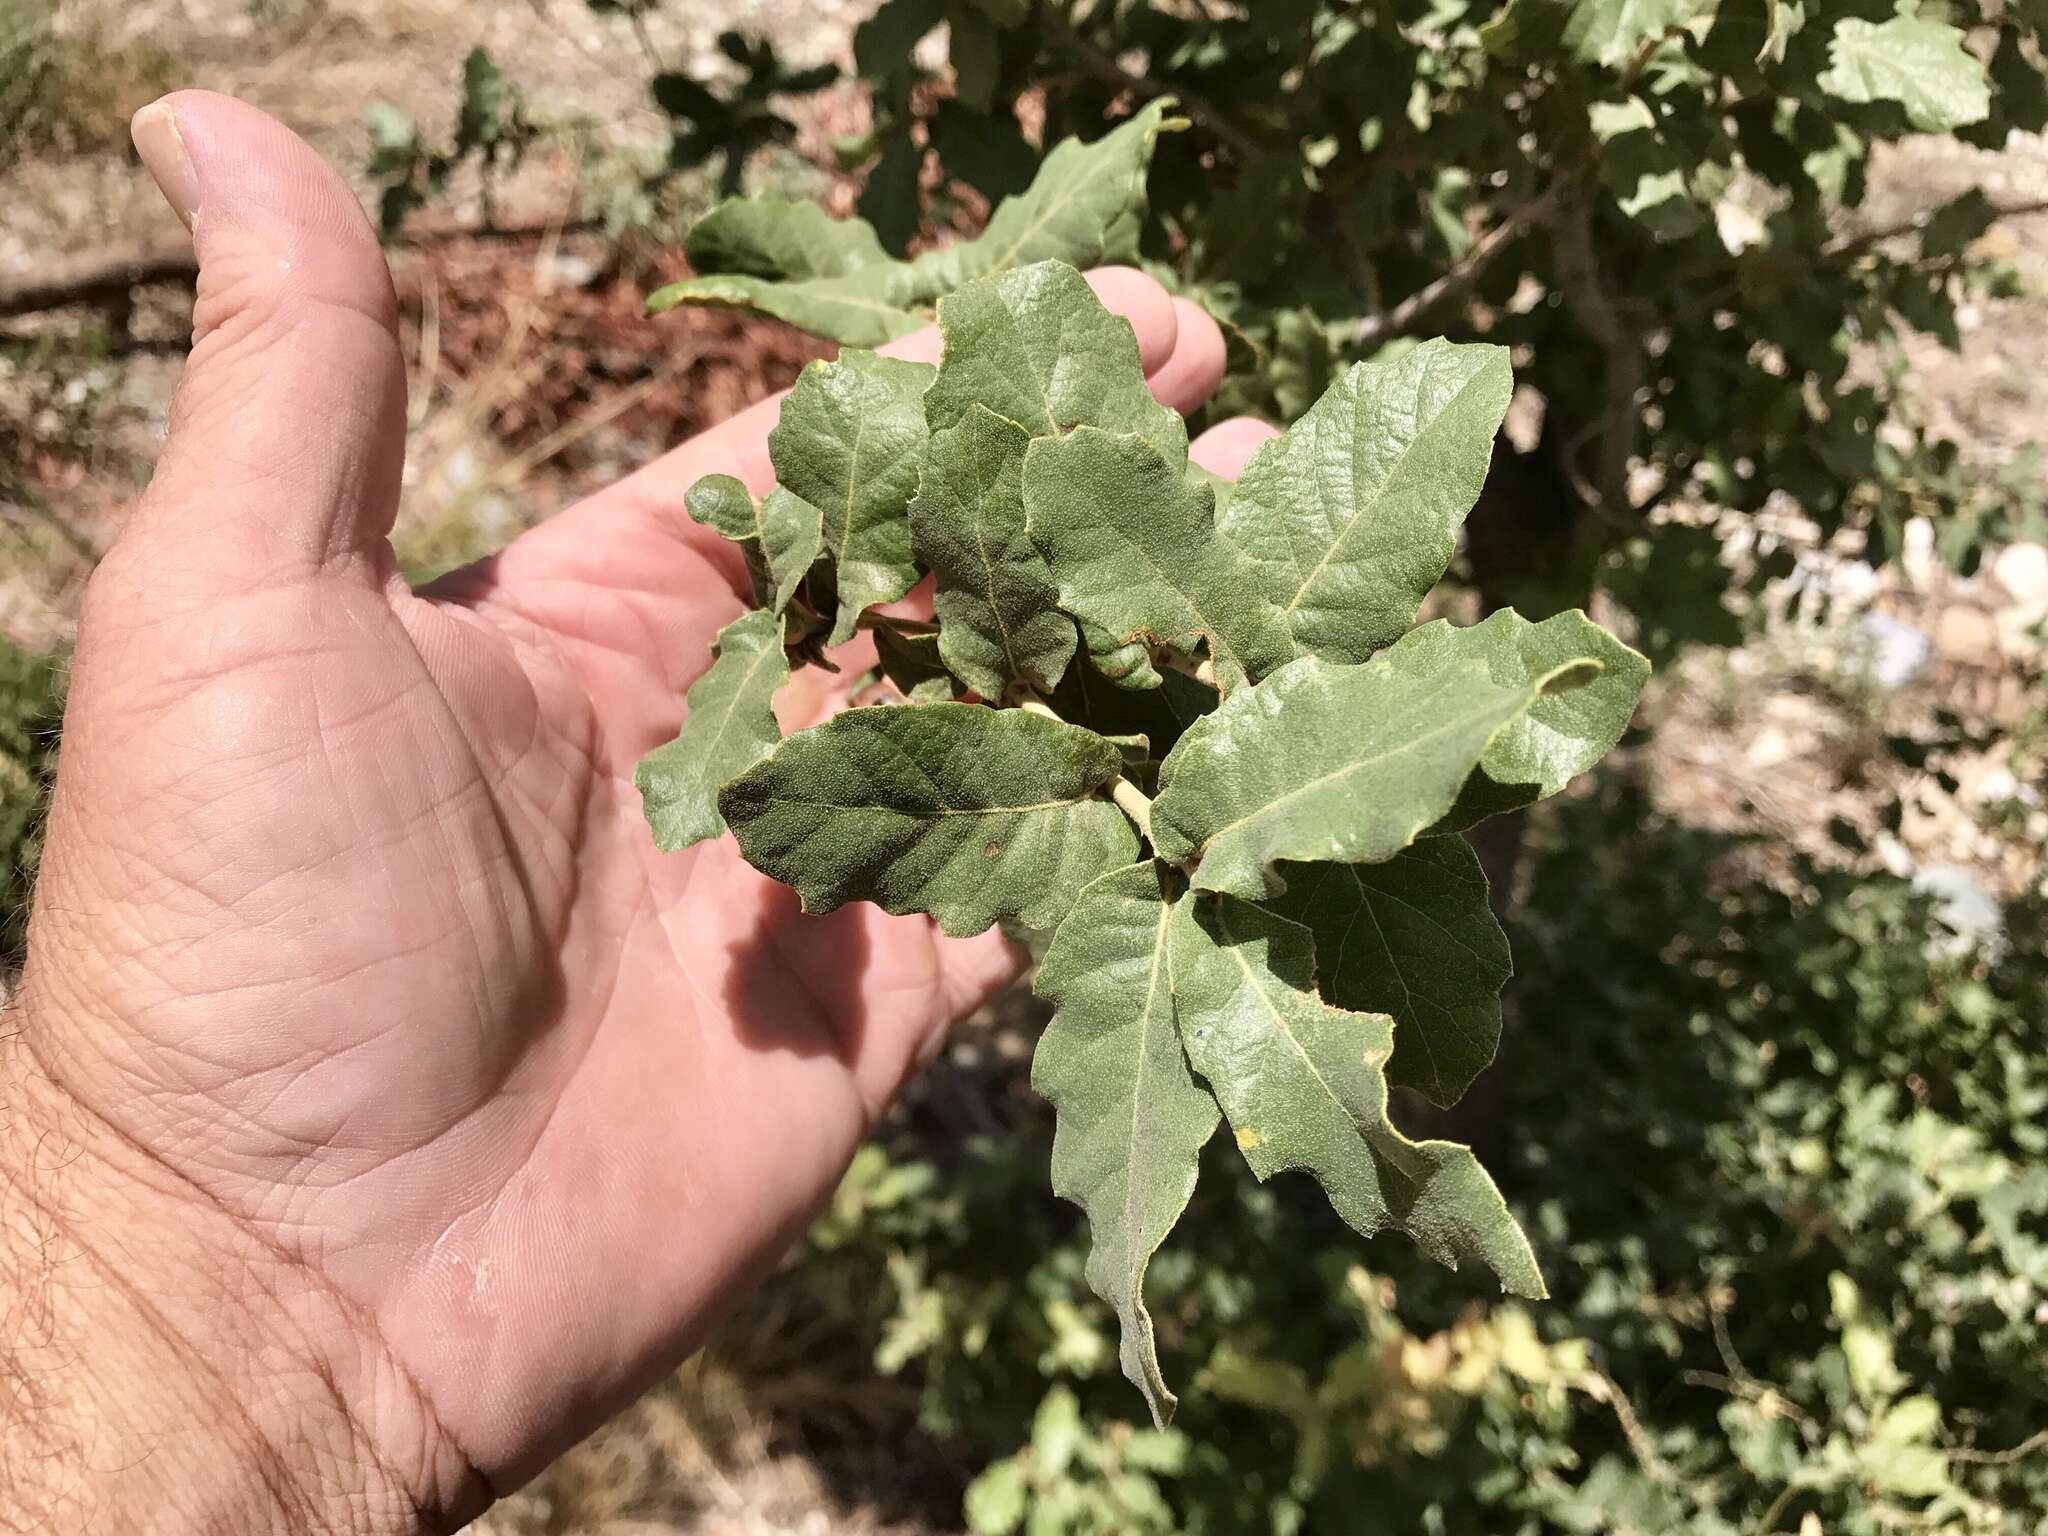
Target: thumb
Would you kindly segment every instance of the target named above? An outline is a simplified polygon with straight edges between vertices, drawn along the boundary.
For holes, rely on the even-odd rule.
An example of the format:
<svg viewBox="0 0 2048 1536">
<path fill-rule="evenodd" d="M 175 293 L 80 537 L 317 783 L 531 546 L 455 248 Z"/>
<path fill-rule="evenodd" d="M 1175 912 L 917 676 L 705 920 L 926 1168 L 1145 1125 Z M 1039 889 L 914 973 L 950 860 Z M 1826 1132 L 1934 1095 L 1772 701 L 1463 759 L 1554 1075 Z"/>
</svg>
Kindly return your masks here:
<svg viewBox="0 0 2048 1536">
<path fill-rule="evenodd" d="M 256 108 L 214 93 L 184 90 L 141 109 L 131 128 L 140 157 L 193 237 L 199 265 L 191 354 L 171 408 L 169 435 L 152 482 L 121 542 L 153 569 L 199 576 L 202 590 L 297 578 L 322 568 L 358 566 L 380 577 L 399 492 L 405 432 L 405 378 L 392 283 L 374 232 L 350 189 L 301 138 Z"/>
</svg>

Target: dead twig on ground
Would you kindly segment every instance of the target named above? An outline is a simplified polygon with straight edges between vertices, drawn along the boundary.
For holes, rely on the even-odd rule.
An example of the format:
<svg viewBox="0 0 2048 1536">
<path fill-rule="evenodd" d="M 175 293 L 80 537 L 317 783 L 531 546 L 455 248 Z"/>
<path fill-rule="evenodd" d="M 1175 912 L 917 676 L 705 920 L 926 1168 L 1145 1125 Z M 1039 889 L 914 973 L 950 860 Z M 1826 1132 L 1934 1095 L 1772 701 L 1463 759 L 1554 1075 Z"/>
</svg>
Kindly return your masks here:
<svg viewBox="0 0 2048 1536">
<path fill-rule="evenodd" d="M 135 288 L 161 284 L 191 287 L 197 278 L 198 264 L 189 244 L 170 245 L 140 245 L 92 251 L 20 278 L 0 279 L 0 319 L 83 305 L 126 307 Z M 563 222 L 558 216 L 527 223 L 489 226 L 434 226 L 410 233 L 396 245 L 400 250 L 427 248 L 459 240 L 515 242 L 552 234 L 576 234 L 597 231 L 602 225 L 592 218 Z"/>
</svg>

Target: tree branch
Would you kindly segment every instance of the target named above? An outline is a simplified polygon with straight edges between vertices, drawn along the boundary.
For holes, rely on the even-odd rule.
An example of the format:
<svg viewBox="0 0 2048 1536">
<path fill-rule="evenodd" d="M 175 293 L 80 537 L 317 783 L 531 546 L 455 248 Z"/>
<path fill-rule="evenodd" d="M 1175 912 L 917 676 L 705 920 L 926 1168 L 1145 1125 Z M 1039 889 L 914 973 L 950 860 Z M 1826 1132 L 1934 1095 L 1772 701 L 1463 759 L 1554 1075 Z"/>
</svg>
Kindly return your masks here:
<svg viewBox="0 0 2048 1536">
<path fill-rule="evenodd" d="M 1838 259 L 1859 254 L 1886 241 L 1924 231 L 1941 209 L 1924 209 L 1908 218 L 1891 224 L 1837 237 L 1822 246 L 1821 254 L 1824 259 Z M 1990 214 L 1994 222 L 2010 218 L 2048 213 L 2048 199 L 2037 199 L 2008 205 L 1991 205 Z"/>
<path fill-rule="evenodd" d="M 1601 350 L 1603 361 L 1602 409 L 1599 418 L 1586 432 L 1598 436 L 1600 447 L 1594 478 L 1578 488 L 1591 505 L 1610 514 L 1626 513 L 1630 506 L 1627 484 L 1629 460 L 1634 449 L 1638 395 L 1643 385 L 1643 344 L 1628 314 L 1629 304 L 1610 292 L 1592 244 L 1592 201 L 1581 179 L 1566 182 L 1552 226 L 1554 263 L 1560 291 L 1573 318 Z M 1568 469 L 1579 482 L 1576 440 L 1568 451 Z"/>
<path fill-rule="evenodd" d="M 0 281 L 0 317 L 11 317 L 79 304 L 112 304 L 124 302 L 135 287 L 158 283 L 193 284 L 198 266 L 189 244 L 177 247 L 147 248 L 95 252 L 73 260 L 54 263 L 21 279 Z"/>
<path fill-rule="evenodd" d="M 126 303 L 133 289 L 158 283 L 190 287 L 197 279 L 198 263 L 189 245 L 120 247 L 90 252 L 19 279 L 0 280 L 0 319 L 79 305 L 117 306 Z M 551 232 L 570 234 L 594 232 L 602 227 L 598 219 L 583 219 L 564 222 L 554 218 L 515 225 L 493 226 L 448 225 L 425 228 L 395 243 L 398 249 L 424 249 L 458 240 L 512 242 Z"/>
<path fill-rule="evenodd" d="M 1355 346 L 1368 347 L 1406 333 L 1439 304 L 1471 287 L 1499 255 L 1536 224 L 1549 222 L 1561 198 L 1563 181 L 1554 181 L 1547 189 L 1517 206 L 1492 229 L 1478 239 L 1452 267 L 1381 315 L 1361 317 L 1353 328 L 1352 341 Z"/>
<path fill-rule="evenodd" d="M 1248 162 L 1259 158 L 1264 152 L 1251 136 L 1206 99 L 1183 86 L 1126 68 L 1115 58 L 1076 33 L 1064 17 L 1048 5 L 1042 13 L 1044 27 L 1055 45 L 1070 54 L 1084 73 L 1148 99 L 1171 94 L 1191 120 L 1233 151 L 1240 159 Z"/>
</svg>

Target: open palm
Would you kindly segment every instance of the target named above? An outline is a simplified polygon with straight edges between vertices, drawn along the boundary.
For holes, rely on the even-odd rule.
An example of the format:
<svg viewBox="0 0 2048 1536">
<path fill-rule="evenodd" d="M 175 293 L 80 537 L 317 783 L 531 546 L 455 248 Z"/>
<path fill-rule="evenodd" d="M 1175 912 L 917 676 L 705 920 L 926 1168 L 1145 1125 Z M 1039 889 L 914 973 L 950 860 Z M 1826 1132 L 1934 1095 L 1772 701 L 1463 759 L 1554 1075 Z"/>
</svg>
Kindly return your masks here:
<svg viewBox="0 0 2048 1536">
<path fill-rule="evenodd" d="M 155 483 L 90 589 L 30 951 L 37 1054 L 61 1087 L 342 1300 L 415 1387 L 435 1432 L 486 1485 L 503 1489 L 697 1341 L 724 1301 L 796 1235 L 880 1110 L 953 1020 L 1014 974 L 1015 959 L 996 933 L 961 942 L 862 904 L 814 919 L 721 840 L 669 857 L 654 852 L 631 780 L 637 759 L 676 731 L 682 698 L 745 584 L 731 550 L 682 515 L 682 490 L 699 474 L 724 470 L 764 490 L 773 402 L 753 409 L 422 594 L 405 587 L 387 544 L 402 468 L 405 383 L 389 277 L 352 195 L 302 143 L 269 119 L 224 97 L 171 97 L 186 164 L 156 167 L 193 223 L 203 263 L 193 353 Z M 1215 385 L 1223 354 L 1214 326 L 1131 271 L 1095 275 L 1107 303 L 1131 317 L 1158 395 L 1185 409 Z M 803 673 L 781 701 L 787 727 L 835 708 L 829 676 Z M 1234 473 L 1260 430 L 1240 422 L 1197 441 L 1198 458 Z M 896 350 L 930 358 L 938 341 L 923 333 Z"/>
</svg>

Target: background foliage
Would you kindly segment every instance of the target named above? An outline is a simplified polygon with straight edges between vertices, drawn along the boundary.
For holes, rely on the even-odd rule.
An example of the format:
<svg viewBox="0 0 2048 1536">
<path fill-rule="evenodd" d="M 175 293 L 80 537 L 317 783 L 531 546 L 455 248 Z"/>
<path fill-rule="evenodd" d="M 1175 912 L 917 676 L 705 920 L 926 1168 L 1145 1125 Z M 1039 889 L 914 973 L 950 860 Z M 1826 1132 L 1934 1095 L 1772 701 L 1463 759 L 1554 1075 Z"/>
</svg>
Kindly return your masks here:
<svg viewBox="0 0 2048 1536">
<path fill-rule="evenodd" d="M 1297 0 L 1243 7 L 1119 3 L 1034 5 L 1025 0 L 888 0 L 855 34 L 855 55 L 875 101 L 873 132 L 840 147 L 869 174 L 858 206 L 891 249 L 1022 186 L 1039 146 L 1171 94 L 1193 129 L 1160 145 L 1143 245 L 1156 271 L 1228 323 L 1237 348 L 1230 384 L 1213 408 L 1298 415 L 1344 363 L 1419 334 L 1481 335 L 1510 345 L 1541 419 L 1523 443 L 1504 439 L 1467 550 L 1484 596 L 1539 617 L 1603 587 L 1645 601 L 1697 548 L 1683 533 L 1641 542 L 1646 513 L 1664 500 L 1702 497 L 1723 508 L 1755 512 L 1774 496 L 1830 529 L 1848 519 L 1886 550 L 1908 514 L 1933 515 L 1951 555 L 1972 559 L 1999 498 L 1953 476 L 1954 452 L 1903 411 L 1890 369 L 1853 366 L 1858 345 L 1885 347 L 1902 323 L 1953 338 L 1957 303 L 2011 281 L 2003 265 L 1975 246 L 1999 211 L 1977 191 L 1895 229 L 1838 238 L 1834 221 L 1863 200 L 1872 150 L 1914 131 L 1950 131 L 1987 146 L 2048 122 L 2036 7 L 1925 4 L 1896 14 L 1874 0 L 1664 0 L 1641 6 L 1602 0 L 1403 0 L 1388 6 Z M 936 89 L 915 45 L 942 22 L 952 90 Z M 1679 638 L 1713 637 L 1715 604 L 1704 601 Z"/>
<path fill-rule="evenodd" d="M 20 967 L 30 891 L 39 846 L 42 816 L 54 768 L 63 697 L 64 670 L 61 656 L 22 650 L 0 636 L 0 979 Z"/>
<path fill-rule="evenodd" d="M 1537 828 L 1529 898 L 1514 926 L 1521 971 L 1482 1148 L 1546 1256 L 1551 1302 L 1473 1304 L 1470 1287 L 1389 1241 L 1351 1242 L 1299 1180 L 1256 1187 L 1231 1156 L 1212 1156 L 1188 1219 L 1153 1264 L 1151 1293 L 1168 1371 L 1193 1378 L 1172 1431 L 1137 1427 L 1115 1357 L 1115 1319 L 1086 1289 L 1084 1228 L 1043 1190 L 1049 1118 L 1034 1107 L 986 1140 L 936 1151 L 913 1132 L 866 1151 L 784 1283 L 871 1342 L 878 1369 L 915 1380 L 919 1427 L 990 1460 L 965 1496 L 975 1531 L 1790 1531 L 1811 1514 L 1825 1531 L 2038 1531 L 2048 1496 L 2039 1336 L 2048 1307 L 2048 1171 L 2040 1160 L 2048 1085 L 2037 1050 L 2048 981 L 2040 956 L 2048 905 L 2035 898 L 2004 909 L 2000 959 L 1954 941 L 1911 882 L 1798 867 L 1794 895 L 1749 877 L 1744 844 L 1665 821 L 1619 776 L 1595 797 L 1558 803 Z"/>
</svg>

